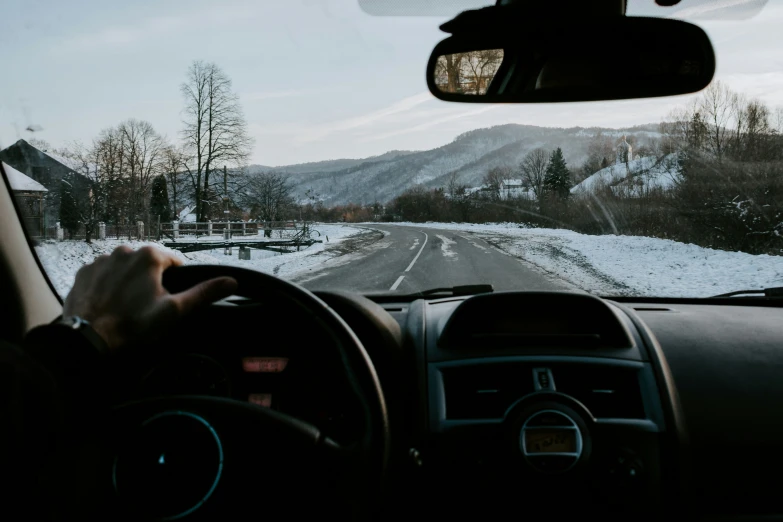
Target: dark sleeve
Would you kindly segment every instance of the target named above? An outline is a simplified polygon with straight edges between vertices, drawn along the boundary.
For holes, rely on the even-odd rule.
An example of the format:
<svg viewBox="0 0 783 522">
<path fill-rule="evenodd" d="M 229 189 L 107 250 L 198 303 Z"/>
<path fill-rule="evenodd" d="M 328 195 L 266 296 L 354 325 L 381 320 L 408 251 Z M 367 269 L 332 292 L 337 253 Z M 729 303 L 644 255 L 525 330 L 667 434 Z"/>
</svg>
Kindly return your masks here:
<svg viewBox="0 0 783 522">
<path fill-rule="evenodd" d="M 67 453 L 78 437 L 80 425 L 90 409 L 100 406 L 100 401 L 88 399 L 94 397 L 101 357 L 88 340 L 77 332 L 64 332 L 62 328 L 47 325 L 31 330 L 21 347 L 0 341 L 0 465 L 4 478 L 0 495 L 4 496 L 3 510 L 18 520 L 46 520 L 54 518 L 52 490 L 58 491 L 57 474 L 52 470 L 60 463 L 59 456 Z"/>
</svg>

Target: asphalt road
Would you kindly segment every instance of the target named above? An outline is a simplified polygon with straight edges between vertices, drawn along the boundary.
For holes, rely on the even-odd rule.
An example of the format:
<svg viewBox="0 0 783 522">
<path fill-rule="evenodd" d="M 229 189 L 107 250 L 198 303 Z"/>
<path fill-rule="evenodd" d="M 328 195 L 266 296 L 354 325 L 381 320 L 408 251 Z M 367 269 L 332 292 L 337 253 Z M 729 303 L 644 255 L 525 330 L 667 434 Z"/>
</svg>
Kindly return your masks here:
<svg viewBox="0 0 783 522">
<path fill-rule="evenodd" d="M 347 254 L 342 262 L 330 267 L 328 262 L 322 270 L 316 270 L 299 280 L 300 284 L 311 290 L 348 290 L 360 292 L 409 293 L 432 288 L 471 284 L 488 283 L 493 285 L 496 291 L 509 290 L 552 290 L 565 289 L 564 284 L 533 269 L 522 261 L 501 251 L 468 233 L 448 231 L 418 227 L 373 225 L 374 229 L 385 231 L 386 236 L 358 247 L 355 253 Z"/>
</svg>

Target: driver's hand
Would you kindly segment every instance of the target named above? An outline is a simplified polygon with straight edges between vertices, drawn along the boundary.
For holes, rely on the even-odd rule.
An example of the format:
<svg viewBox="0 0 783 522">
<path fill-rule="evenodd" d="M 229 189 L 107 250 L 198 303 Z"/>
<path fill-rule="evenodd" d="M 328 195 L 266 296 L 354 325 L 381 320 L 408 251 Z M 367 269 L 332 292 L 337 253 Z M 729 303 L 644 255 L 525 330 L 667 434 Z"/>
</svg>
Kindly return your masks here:
<svg viewBox="0 0 783 522">
<path fill-rule="evenodd" d="M 98 257 L 93 263 L 83 266 L 77 273 L 74 285 L 64 303 L 63 316 L 78 316 L 90 322 L 98 334 L 102 336 L 111 350 L 117 350 L 132 341 L 153 337 L 172 322 L 196 308 L 216 301 L 231 295 L 236 291 L 237 282 L 228 276 L 205 281 L 179 294 L 170 294 L 162 287 L 162 274 L 168 267 L 181 265 L 182 261 L 174 256 L 156 248 L 147 246 L 135 251 L 125 245 L 115 248 L 112 254 Z"/>
</svg>

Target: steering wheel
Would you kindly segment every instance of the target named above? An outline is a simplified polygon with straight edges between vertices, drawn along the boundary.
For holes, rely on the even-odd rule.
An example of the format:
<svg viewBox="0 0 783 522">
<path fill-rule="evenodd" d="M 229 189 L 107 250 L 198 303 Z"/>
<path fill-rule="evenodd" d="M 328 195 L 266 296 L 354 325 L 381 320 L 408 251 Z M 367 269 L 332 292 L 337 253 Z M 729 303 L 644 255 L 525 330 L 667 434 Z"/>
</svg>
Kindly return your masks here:
<svg viewBox="0 0 783 522">
<path fill-rule="evenodd" d="M 235 267 L 206 265 L 168 268 L 163 276 L 164 287 L 174 294 L 213 277 L 228 276 L 237 280 L 239 296 L 285 305 L 316 322 L 338 347 L 344 373 L 361 407 L 363 426 L 351 446 L 341 445 L 323 434 L 318 427 L 274 410 L 241 401 L 208 396 L 166 396 L 128 402 L 113 408 L 109 415 L 107 439 L 114 441 L 111 468 L 111 516 L 124 513 L 128 520 L 197 520 L 269 516 L 273 514 L 298 517 L 339 510 L 342 517 L 364 513 L 382 484 L 389 457 L 389 425 L 385 399 L 374 366 L 361 342 L 339 315 L 309 291 L 271 275 Z"/>
</svg>

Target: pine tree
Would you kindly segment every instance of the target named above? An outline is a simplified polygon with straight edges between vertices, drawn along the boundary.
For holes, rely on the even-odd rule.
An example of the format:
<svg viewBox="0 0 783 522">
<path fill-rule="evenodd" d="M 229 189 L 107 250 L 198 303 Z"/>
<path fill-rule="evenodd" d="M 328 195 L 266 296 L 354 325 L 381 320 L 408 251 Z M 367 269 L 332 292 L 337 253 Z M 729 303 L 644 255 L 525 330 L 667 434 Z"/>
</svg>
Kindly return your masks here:
<svg viewBox="0 0 783 522">
<path fill-rule="evenodd" d="M 166 179 L 162 174 L 154 178 L 151 189 L 150 212 L 153 217 L 160 216 L 160 222 L 167 222 L 171 221 L 171 214 Z"/>
<path fill-rule="evenodd" d="M 74 234 L 78 232 L 81 222 L 79 209 L 76 201 L 72 193 L 72 184 L 64 179 L 61 181 L 60 194 L 60 224 L 62 228 L 68 232 L 69 238 L 72 238 Z"/>
<path fill-rule="evenodd" d="M 544 181 L 544 185 L 547 192 L 560 198 L 565 199 L 569 196 L 571 184 L 570 181 L 570 174 L 563 156 L 562 151 L 558 146 L 551 154 Z"/>
</svg>

